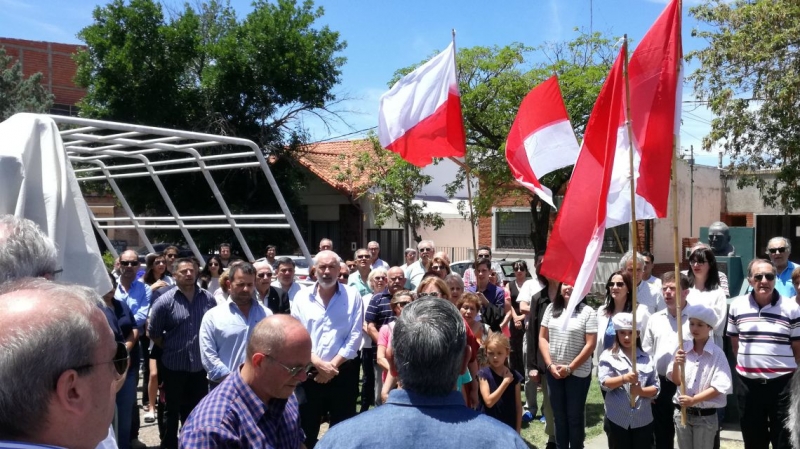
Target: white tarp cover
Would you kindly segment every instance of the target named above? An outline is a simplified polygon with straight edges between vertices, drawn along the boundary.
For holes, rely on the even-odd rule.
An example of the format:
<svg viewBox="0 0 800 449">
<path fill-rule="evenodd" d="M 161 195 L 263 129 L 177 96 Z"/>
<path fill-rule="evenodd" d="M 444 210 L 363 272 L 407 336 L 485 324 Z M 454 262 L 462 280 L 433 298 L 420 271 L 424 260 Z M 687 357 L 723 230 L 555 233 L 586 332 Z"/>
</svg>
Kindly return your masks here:
<svg viewBox="0 0 800 449">
<path fill-rule="evenodd" d="M 33 220 L 54 241 L 58 251 L 58 269 L 64 270 L 55 279 L 92 287 L 101 295 L 111 290 L 112 286 L 100 254 L 87 208 L 70 162 L 67 157 L 59 131 L 54 121 L 47 116 L 32 114 L 17 114 L 0 124 L 0 214 L 11 214 Z"/>
</svg>

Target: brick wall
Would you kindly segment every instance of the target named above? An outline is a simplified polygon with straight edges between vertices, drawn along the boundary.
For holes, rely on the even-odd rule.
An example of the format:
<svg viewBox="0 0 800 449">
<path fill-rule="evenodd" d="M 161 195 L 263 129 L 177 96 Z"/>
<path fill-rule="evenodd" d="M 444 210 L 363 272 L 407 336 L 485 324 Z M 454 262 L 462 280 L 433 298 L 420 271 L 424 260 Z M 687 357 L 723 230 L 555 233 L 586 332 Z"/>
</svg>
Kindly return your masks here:
<svg viewBox="0 0 800 449">
<path fill-rule="evenodd" d="M 527 190 L 519 190 L 511 188 L 508 195 L 501 200 L 495 203 L 494 207 L 513 207 L 530 208 L 530 197 L 526 194 Z M 492 230 L 493 217 L 485 217 L 481 216 L 478 221 L 478 246 L 492 246 Z"/>
<path fill-rule="evenodd" d="M 5 47 L 6 52 L 16 60 L 21 61 L 23 72 L 26 77 L 39 72 L 43 74 L 42 83 L 55 97 L 53 102 L 58 105 L 74 106 L 86 94 L 85 90 L 76 87 L 73 81 L 77 68 L 75 63 L 72 59 L 72 55 L 85 46 L 47 42 L 43 42 L 6 38 L 0 38 L 0 46 Z"/>
</svg>

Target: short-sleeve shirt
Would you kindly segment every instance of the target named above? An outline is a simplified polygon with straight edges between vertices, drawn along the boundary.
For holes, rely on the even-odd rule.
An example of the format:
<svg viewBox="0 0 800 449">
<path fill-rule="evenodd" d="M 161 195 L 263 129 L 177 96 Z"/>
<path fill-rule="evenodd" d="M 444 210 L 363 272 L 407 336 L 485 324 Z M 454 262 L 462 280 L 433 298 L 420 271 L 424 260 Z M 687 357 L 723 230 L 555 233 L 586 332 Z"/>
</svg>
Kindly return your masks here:
<svg viewBox="0 0 800 449">
<path fill-rule="evenodd" d="M 562 331 L 562 324 L 566 317 L 563 312 L 559 317 L 553 317 L 553 304 L 548 305 L 540 326 L 548 328 L 549 340 L 549 350 L 552 364 L 567 365 L 575 359 L 585 346 L 587 334 L 597 334 L 597 316 L 595 311 L 583 302 L 576 306 L 568 322 L 567 329 Z M 591 375 L 592 361 L 590 356 L 582 365 L 573 371 L 572 375 L 579 377 L 585 377 Z"/>
<path fill-rule="evenodd" d="M 483 394 L 479 395 L 480 403 L 479 410 L 488 415 L 506 424 L 516 430 L 516 403 L 515 386 L 521 383 L 523 379 L 518 372 L 511 370 L 513 378 L 512 382 L 506 388 L 498 401 L 491 407 L 487 407 L 484 401 Z M 490 388 L 490 392 L 494 393 L 503 381 L 503 377 L 494 372 L 489 365 L 480 369 L 477 374 L 478 378 L 486 380 Z"/>
<path fill-rule="evenodd" d="M 605 414 L 608 419 L 615 424 L 626 429 L 631 428 L 639 428 L 649 424 L 653 421 L 653 417 L 649 398 L 637 397 L 635 409 L 630 407 L 630 386 L 626 384 L 612 390 L 603 385 L 607 379 L 630 373 L 633 368 L 629 355 L 621 350 L 615 353 L 610 350 L 604 350 L 600 357 L 598 365 L 598 379 L 603 390 L 607 392 L 604 401 Z M 661 388 L 657 373 L 651 357 L 643 351 L 637 349 L 637 371 L 639 383 L 644 387 L 656 386 L 658 392 Z"/>
<path fill-rule="evenodd" d="M 694 407 L 703 408 L 724 408 L 727 403 L 726 395 L 732 393 L 732 382 L 730 368 L 724 353 L 710 338 L 705 345 L 701 354 L 694 352 L 694 342 L 691 338 L 683 342 L 686 355 L 685 371 L 686 391 L 685 395 L 694 396 L 711 387 L 721 393 L 712 399 L 698 403 Z M 674 368 L 674 360 L 667 367 L 667 376 L 671 379 Z M 673 398 L 673 403 L 679 404 L 678 399 L 681 390 L 677 390 Z"/>
</svg>

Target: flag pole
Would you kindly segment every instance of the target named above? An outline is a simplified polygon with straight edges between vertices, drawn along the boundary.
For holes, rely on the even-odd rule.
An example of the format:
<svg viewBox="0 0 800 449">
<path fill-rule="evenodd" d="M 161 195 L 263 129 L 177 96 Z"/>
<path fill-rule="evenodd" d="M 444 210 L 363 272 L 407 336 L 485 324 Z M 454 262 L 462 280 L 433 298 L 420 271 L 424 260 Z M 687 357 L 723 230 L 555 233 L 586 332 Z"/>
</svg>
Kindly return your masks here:
<svg viewBox="0 0 800 449">
<path fill-rule="evenodd" d="M 629 144 L 630 182 L 631 228 L 631 240 L 633 249 L 632 266 L 635 281 L 639 276 L 637 270 L 638 232 L 636 218 L 634 158 L 633 136 L 631 127 L 630 116 L 630 96 L 628 62 L 628 44 L 627 33 L 623 37 L 623 71 L 625 87 L 625 121 Z M 637 302 L 637 290 L 638 285 L 633 285 L 632 292 L 632 329 L 631 360 L 632 372 L 637 373 L 637 367 L 636 358 L 637 347 L 636 343 L 637 337 L 636 318 Z M 636 406 L 636 396 L 630 395 L 630 401 L 632 409 Z"/>
<path fill-rule="evenodd" d="M 466 147 L 465 149 L 465 158 L 464 162 L 459 161 L 454 157 L 449 157 L 450 160 L 462 167 L 465 171 L 466 177 L 465 181 L 467 186 L 470 224 L 472 238 L 473 256 L 473 261 L 477 262 L 477 246 L 475 228 L 473 200 L 471 189 L 471 171 L 466 162 Z M 456 34 L 456 29 L 451 29 L 451 34 L 454 52 L 456 54 L 456 42 L 455 38 Z M 454 62 L 456 77 L 458 80 L 458 70 L 456 61 L 454 56 Z"/>
<path fill-rule="evenodd" d="M 678 218 L 677 155 L 679 148 L 678 132 L 673 137 L 672 172 L 671 188 L 672 204 L 674 260 L 674 268 L 676 295 L 676 310 L 678 341 L 679 343 L 678 348 L 682 350 L 684 346 L 682 322 L 682 289 L 680 283 L 680 252 Z M 680 390 L 681 395 L 686 395 L 685 369 L 678 367 L 681 381 Z M 681 426 L 687 426 L 687 411 L 685 406 L 681 406 Z M 682 1 L 678 0 L 678 18 L 679 24 L 678 29 L 682 31 Z M 681 60 L 676 61 L 678 73 L 680 73 L 681 65 Z M 679 127 L 681 123 L 677 120 Z M 680 82 L 680 75 L 677 82 Z"/>
</svg>

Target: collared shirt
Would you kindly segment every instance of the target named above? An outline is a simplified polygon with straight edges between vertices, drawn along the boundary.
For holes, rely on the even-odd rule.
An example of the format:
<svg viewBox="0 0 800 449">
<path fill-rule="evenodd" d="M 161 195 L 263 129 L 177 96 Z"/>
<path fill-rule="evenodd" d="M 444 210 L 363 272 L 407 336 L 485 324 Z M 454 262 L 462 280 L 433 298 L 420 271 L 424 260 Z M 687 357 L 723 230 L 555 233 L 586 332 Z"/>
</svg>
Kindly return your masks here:
<svg viewBox="0 0 800 449">
<path fill-rule="evenodd" d="M 203 316 L 206 312 L 216 306 L 215 300 L 206 290 L 195 288 L 191 303 L 178 288 L 173 288 L 162 295 L 154 305 L 151 313 L 148 331 L 153 338 L 163 338 L 162 362 L 166 368 L 175 371 L 197 372 L 203 370 L 199 341 L 200 328 Z"/>
<path fill-rule="evenodd" d="M 287 293 L 290 302 L 293 301 L 298 292 L 302 289 L 301 285 L 296 282 L 292 282 L 288 290 L 283 287 L 279 281 L 275 281 L 271 283 L 272 287 L 278 288 L 282 290 Z"/>
<path fill-rule="evenodd" d="M 130 288 L 127 292 L 121 283 L 118 284 L 114 297 L 115 299 L 126 303 L 135 317 L 137 328 L 142 331 L 148 316 L 151 303 L 151 299 L 152 295 L 150 287 L 142 282 L 133 281 Z"/>
<path fill-rule="evenodd" d="M 505 304 L 505 290 L 491 283 L 487 283 L 486 289 L 481 292 L 486 298 L 489 302 L 503 309 Z M 467 288 L 466 290 L 477 294 L 477 285 L 474 285 Z"/>
<path fill-rule="evenodd" d="M 299 448 L 306 438 L 300 424 L 298 403 L 294 394 L 287 399 L 272 399 L 266 404 L 256 395 L 252 388 L 244 383 L 237 368 L 233 374 L 204 398 L 195 408 L 180 432 L 180 447 L 187 449 L 238 448 Z"/>
<path fill-rule="evenodd" d="M 606 313 L 605 303 L 597 309 L 597 325 L 598 330 L 596 347 L 594 353 L 593 360 L 597 363 L 605 347 L 606 343 L 605 339 L 606 335 L 605 331 L 608 327 L 613 315 L 609 316 Z M 637 327 L 639 329 L 647 329 L 649 320 L 651 316 L 646 306 L 637 303 L 636 315 Z"/>
<path fill-rule="evenodd" d="M 271 310 L 263 306 L 260 302 L 253 300 L 247 317 L 245 317 L 238 306 L 230 298 L 225 302 L 211 309 L 203 316 L 200 331 L 200 346 L 202 363 L 209 380 L 219 382 L 229 375 L 232 369 L 240 365 L 244 362 L 247 343 L 255 325 L 263 319 L 273 314 Z"/>
<path fill-rule="evenodd" d="M 732 393 L 732 381 L 730 369 L 725 355 L 721 348 L 715 345 L 711 338 L 704 345 L 702 353 L 695 352 L 693 339 L 688 340 L 684 342 L 684 349 L 686 356 L 684 376 L 686 384 L 686 395 L 694 396 L 711 387 L 721 393 L 711 400 L 701 402 L 693 406 L 699 408 L 724 408 L 727 403 L 726 395 Z M 667 377 L 671 379 L 674 368 L 674 360 L 668 365 Z M 673 403 L 679 404 L 678 399 L 681 390 L 678 389 L 673 398 Z"/>
<path fill-rule="evenodd" d="M 355 288 L 362 297 L 372 292 L 371 287 L 367 284 L 366 279 L 363 279 L 360 272 L 357 270 L 349 275 L 347 285 Z"/>
<path fill-rule="evenodd" d="M 651 315 L 657 312 L 657 311 L 665 309 L 666 307 L 660 287 L 654 285 L 647 282 L 641 282 L 637 290 L 637 303 L 647 306 L 648 311 Z"/>
<path fill-rule="evenodd" d="M 385 291 L 380 293 L 374 294 L 370 300 L 364 319 L 366 323 L 373 323 L 378 331 L 381 327 L 382 326 L 396 320 L 390 304 L 392 295 Z"/>
<path fill-rule="evenodd" d="M 264 297 L 261 296 L 257 289 L 255 289 L 253 294 L 256 300 L 260 302 L 263 306 L 268 308 L 272 313 L 277 314 L 281 313 L 288 314 L 290 313 L 290 302 L 286 293 L 281 289 L 270 285 Z"/>
<path fill-rule="evenodd" d="M 782 272 L 777 275 L 775 284 L 775 288 L 782 296 L 787 297 L 795 296 L 796 294 L 791 278 L 792 273 L 798 265 L 788 260 L 787 267 Z"/>
<path fill-rule="evenodd" d="M 330 428 L 315 447 L 319 449 L 334 448 L 363 448 L 372 447 L 384 449 L 407 448 L 415 447 L 445 449 L 457 449 L 478 447 L 489 448 L 528 448 L 526 444 L 513 429 L 497 420 L 466 407 L 461 393 L 453 391 L 446 396 L 425 396 L 406 390 L 396 389 L 391 391 L 385 404 L 340 423 Z M 383 428 L 391 422 L 391 438 L 387 438 L 386 433 L 365 431 L 365 429 L 378 429 Z"/>
<path fill-rule="evenodd" d="M 778 291 L 774 289 L 772 301 L 762 308 L 756 302 L 752 293 L 734 298 L 729 307 L 727 332 L 730 337 L 738 337 L 738 349 L 736 370 L 743 377 L 754 379 L 772 379 L 795 371 L 797 367 L 792 349 L 791 343 L 800 339 L 800 306 L 795 302 L 781 296 Z"/>
<path fill-rule="evenodd" d="M 609 349 L 601 354 L 598 366 L 598 378 L 602 390 L 606 391 L 605 402 L 605 415 L 611 422 L 625 429 L 643 427 L 653 421 L 651 405 L 651 398 L 644 398 L 640 396 L 636 398 L 635 407 L 631 409 L 630 385 L 626 384 L 614 389 L 607 388 L 604 383 L 607 379 L 620 376 L 631 372 L 632 366 L 630 359 L 627 353 L 621 349 L 615 354 Z M 643 351 L 637 349 L 637 367 L 638 381 L 642 388 L 656 386 L 657 390 L 656 397 L 660 388 L 660 382 L 651 358 Z"/>
<path fill-rule="evenodd" d="M 660 291 L 661 291 L 662 287 L 662 283 L 660 279 L 652 274 L 645 282 L 646 282 L 652 285 Z"/>
<path fill-rule="evenodd" d="M 407 287 L 412 290 L 415 290 L 421 281 L 427 271 L 424 266 L 421 259 L 406 267 L 405 275 L 407 282 Z"/>
<path fill-rule="evenodd" d="M 666 376 L 667 368 L 679 346 L 677 330 L 677 319 L 669 313 L 668 308 L 658 312 L 650 317 L 642 341 L 642 349 L 649 354 L 654 361 L 658 375 L 662 376 Z M 683 309 L 681 314 L 682 320 L 682 329 L 684 337 L 684 341 L 692 339 L 689 328 L 688 317 Z"/>
<path fill-rule="evenodd" d="M 715 313 L 717 317 L 717 321 L 714 325 L 712 335 L 714 343 L 721 348 L 723 344 L 723 339 L 725 328 L 727 321 L 727 299 L 724 292 L 721 287 L 714 290 L 708 291 L 700 291 L 694 288 L 690 288 L 687 298 L 687 303 L 691 305 L 700 304 L 712 309 Z"/>
<path fill-rule="evenodd" d="M 312 352 L 324 361 L 330 362 L 335 356 L 339 355 L 346 359 L 354 359 L 361 344 L 363 319 L 363 306 L 361 295 L 352 287 L 336 282 L 336 291 L 326 307 L 318 293 L 319 284 L 315 283 L 312 287 L 301 290 L 296 297 L 292 304 L 291 314 L 304 326 L 311 336 L 312 346 Z"/>
<path fill-rule="evenodd" d="M 465 288 L 476 285 L 477 281 L 474 268 L 468 268 L 465 272 L 463 277 Z M 505 281 L 505 276 L 501 266 L 500 266 L 498 262 L 492 261 L 491 264 L 491 270 L 496 271 L 498 279 L 501 284 Z"/>
<path fill-rule="evenodd" d="M 377 268 L 384 268 L 382 269 L 388 270 L 390 267 L 388 263 L 379 258 L 374 261 L 376 262 L 370 264 L 370 269 L 373 270 Z"/>
</svg>

